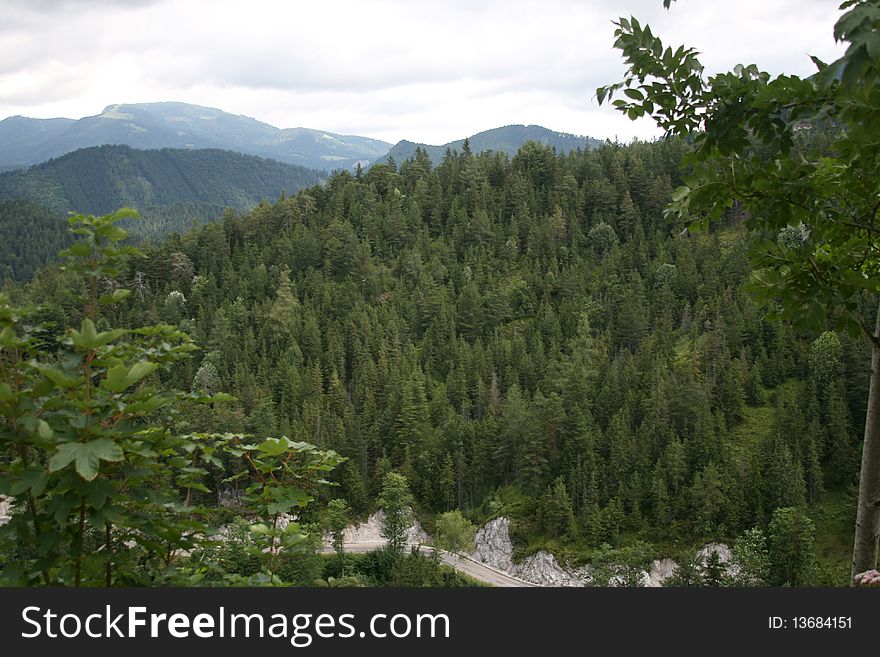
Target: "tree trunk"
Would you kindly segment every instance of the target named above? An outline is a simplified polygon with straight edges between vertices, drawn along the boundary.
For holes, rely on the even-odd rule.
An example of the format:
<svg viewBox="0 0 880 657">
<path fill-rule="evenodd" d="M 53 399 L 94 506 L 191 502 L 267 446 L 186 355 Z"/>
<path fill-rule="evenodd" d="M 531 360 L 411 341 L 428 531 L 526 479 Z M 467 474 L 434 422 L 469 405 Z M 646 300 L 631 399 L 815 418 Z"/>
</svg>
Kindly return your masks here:
<svg viewBox="0 0 880 657">
<path fill-rule="evenodd" d="M 857 574 L 877 568 L 878 539 L 880 539 L 880 347 L 877 342 L 880 338 L 880 307 L 878 307 L 877 322 L 872 343 L 872 353 L 871 372 L 861 465 L 857 514 L 852 567 L 852 585 Z"/>
</svg>

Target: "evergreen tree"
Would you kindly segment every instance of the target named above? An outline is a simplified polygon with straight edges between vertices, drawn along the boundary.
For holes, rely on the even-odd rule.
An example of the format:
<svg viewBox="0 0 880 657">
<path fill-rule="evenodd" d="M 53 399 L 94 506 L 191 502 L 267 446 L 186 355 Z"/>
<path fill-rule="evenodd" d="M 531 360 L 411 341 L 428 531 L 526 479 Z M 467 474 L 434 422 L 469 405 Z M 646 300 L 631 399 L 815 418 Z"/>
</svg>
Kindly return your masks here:
<svg viewBox="0 0 880 657">
<path fill-rule="evenodd" d="M 348 524 L 350 511 L 348 503 L 342 498 L 335 498 L 328 502 L 326 517 L 326 530 L 330 533 L 332 541 L 332 546 L 340 560 L 343 560 L 343 577 L 344 575 L 344 557 L 345 553 L 344 542 L 344 532 Z"/>
<path fill-rule="evenodd" d="M 559 476 L 545 491 L 541 498 L 540 507 L 541 524 L 543 531 L 553 537 L 558 537 L 567 534 L 574 526 L 574 520 L 572 506 L 563 478 Z"/>
<path fill-rule="evenodd" d="M 394 554 L 402 554 L 406 541 L 406 533 L 412 523 L 412 510 L 411 506 L 413 501 L 406 478 L 402 475 L 394 472 L 390 472 L 383 477 L 381 492 L 378 501 L 384 513 L 382 532 L 383 537 L 388 540 L 388 547 Z"/>
<path fill-rule="evenodd" d="M 799 508 L 787 507 L 778 509 L 774 512 L 768 528 L 768 551 L 770 583 L 777 586 L 786 585 L 798 586 L 810 582 L 814 561 L 814 541 L 815 527 L 807 514 Z"/>
</svg>

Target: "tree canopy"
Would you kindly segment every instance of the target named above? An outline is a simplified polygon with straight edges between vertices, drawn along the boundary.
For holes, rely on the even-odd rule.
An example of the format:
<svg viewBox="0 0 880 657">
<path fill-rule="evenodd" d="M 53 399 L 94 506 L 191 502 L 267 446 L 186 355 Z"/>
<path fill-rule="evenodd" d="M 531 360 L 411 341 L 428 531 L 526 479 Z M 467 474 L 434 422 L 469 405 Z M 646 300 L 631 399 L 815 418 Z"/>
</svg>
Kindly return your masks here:
<svg viewBox="0 0 880 657">
<path fill-rule="evenodd" d="M 875 0 L 848 0 L 839 6 L 843 14 L 834 27 L 835 39 L 848 45 L 844 55 L 830 64 L 811 57 L 818 71 L 808 78 L 782 74 L 774 77 L 752 65 L 707 76 L 695 50 L 682 46 L 673 50 L 634 18 L 621 18 L 617 24 L 615 47 L 621 51 L 628 68 L 623 81 L 596 90 L 600 104 L 621 90 L 624 96 L 612 103 L 632 119 L 648 115 L 670 136 L 687 137 L 694 148 L 683 160 L 689 170 L 666 212 L 667 217 L 698 227 L 722 220 L 735 211 L 742 212 L 754 238 L 751 289 L 767 302 L 773 316 L 814 331 L 829 326 L 868 336 L 873 345 L 874 362 L 865 435 L 852 576 L 876 566 L 880 525 L 880 430 L 878 423 L 880 316 L 864 312 L 880 290 L 880 257 L 877 221 L 880 193 L 876 174 L 880 150 L 880 3 Z"/>
</svg>

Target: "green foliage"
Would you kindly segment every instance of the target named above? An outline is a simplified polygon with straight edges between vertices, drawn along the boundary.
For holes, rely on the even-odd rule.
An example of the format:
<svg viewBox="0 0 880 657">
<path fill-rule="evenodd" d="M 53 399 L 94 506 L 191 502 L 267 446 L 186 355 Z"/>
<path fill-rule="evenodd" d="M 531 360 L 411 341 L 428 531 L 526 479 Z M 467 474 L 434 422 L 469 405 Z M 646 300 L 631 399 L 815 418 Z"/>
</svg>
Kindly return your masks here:
<svg viewBox="0 0 880 657">
<path fill-rule="evenodd" d="M 347 502 L 341 498 L 336 498 L 328 502 L 326 516 L 326 529 L 331 534 L 332 540 L 332 545 L 337 554 L 341 559 L 344 555 L 344 531 L 349 522 L 350 508 Z"/>
<path fill-rule="evenodd" d="M 632 119 L 650 115 L 668 136 L 688 137 L 694 148 L 684 159 L 690 171 L 673 195 L 666 217 L 694 228 L 718 225 L 739 214 L 753 235 L 751 289 L 767 305 L 771 316 L 812 332 L 831 328 L 870 338 L 874 362 L 870 396 L 880 383 L 876 362 L 880 354 L 880 315 L 865 312 L 864 305 L 876 303 L 880 282 L 876 221 L 878 212 L 876 166 L 880 152 L 880 50 L 880 7 L 876 0 L 846 0 L 834 29 L 834 39 L 847 45 L 845 54 L 830 65 L 811 56 L 818 72 L 807 78 L 789 75 L 772 76 L 752 64 L 707 77 L 694 49 L 682 47 L 674 51 L 634 18 L 619 20 L 614 36 L 628 68 L 623 81 L 596 90 L 600 104 L 620 91 L 624 92 L 612 104 Z M 877 408 L 872 408 L 866 418 L 852 574 L 876 567 L 880 510 L 875 503 L 880 489 Z M 810 491 L 821 488 L 816 464 L 818 446 L 807 446 Z M 814 368 L 820 381 L 826 375 L 823 367 Z M 787 460 L 783 450 L 779 450 L 778 463 Z"/>
<path fill-rule="evenodd" d="M 47 230 L 40 233 L 41 242 L 52 238 L 51 249 L 43 258 L 54 255 L 58 250 L 55 246 L 63 236 L 52 228 L 50 215 L 63 216 L 70 211 L 99 214 L 108 213 L 121 206 L 135 207 L 144 215 L 141 222 L 126 222 L 125 227 L 137 238 L 157 238 L 173 232 L 181 232 L 221 217 L 225 207 L 240 211 L 250 209 L 266 199 L 277 199 L 284 191 L 291 193 L 319 184 L 324 174 L 302 167 L 234 152 L 214 149 L 184 150 L 168 149 L 143 151 L 120 145 L 105 145 L 75 151 L 28 169 L 0 174 L 0 201 L 19 201 L 0 210 L 0 227 L 5 227 L 4 242 L 15 236 L 23 237 L 29 232 L 19 225 L 31 217 Z M 26 280 L 33 267 L 22 269 L 16 280 Z M 27 257 L 26 253 L 15 251 L 18 258 Z"/>
<path fill-rule="evenodd" d="M 219 377 L 219 373 L 215 365 L 206 358 L 197 371 L 193 379 L 192 386 L 192 392 L 202 393 L 209 396 L 219 391 L 221 387 Z"/>
<path fill-rule="evenodd" d="M 188 514 L 222 499 L 224 514 L 237 512 L 272 531 L 274 499 L 245 491 L 259 479 L 244 457 L 269 458 L 241 447 L 285 435 L 348 459 L 302 488 L 314 501 L 288 511 L 301 534 L 324 521 L 323 505 L 329 497 L 345 497 L 357 519 L 374 510 L 388 472 L 405 475 L 414 508 L 428 518 L 456 508 L 478 523 L 508 514 L 517 551 L 539 547 L 583 557 L 602 542 L 619 548 L 637 540 L 691 544 L 729 540 L 753 526 L 765 527 L 775 507 L 808 502 L 811 482 L 822 481 L 826 491 L 812 500 L 815 506 L 853 479 L 854 427 L 863 414 L 858 364 L 864 355 L 860 344 L 841 334 L 841 366 L 828 380 L 827 396 L 816 390 L 808 359 L 815 334 L 801 339 L 788 325 L 768 322 L 742 286 L 749 274 L 749 235 L 732 222 L 715 232 L 679 236 L 660 212 L 678 181 L 683 143 L 667 140 L 557 155 L 537 145 L 514 162 L 500 155 L 451 155 L 433 169 L 417 159 L 357 176 L 335 174 L 326 185 L 153 245 L 119 263 L 118 281 L 132 293 L 109 307 L 95 334 L 171 320 L 172 314 L 206 352 L 140 379 L 165 390 L 191 390 L 193 394 L 149 412 L 196 445 L 178 464 L 199 471 L 177 477 Z M 48 270 L 14 295 L 33 305 L 39 341 L 70 328 L 82 333 L 83 308 L 71 299 L 81 290 L 71 271 Z M 618 233 L 618 244 L 599 259 L 587 234 L 602 221 Z M 51 359 L 39 363 L 64 386 L 67 372 Z M 193 398 L 228 390 L 236 399 L 197 404 Z M 260 582 L 269 583 L 268 551 L 257 556 Z M 325 475 L 340 487 L 330 495 L 319 491 Z M 269 549 L 274 539 L 265 533 L 251 540 Z M 277 575 L 286 550 L 278 549 L 272 567 Z M 138 359 L 134 357 L 118 375 L 123 383 Z M 100 281 L 98 295 L 112 294 L 111 284 Z M 237 445 L 210 437 L 228 435 L 240 437 Z M 312 549 L 301 540 L 304 560 Z M 115 462 L 99 460 L 99 472 Z"/>
<path fill-rule="evenodd" d="M 122 288 L 100 296 L 98 282 L 118 275 L 122 260 L 135 252 L 118 244 L 127 234 L 114 224 L 134 214 L 125 210 L 101 217 L 73 216 L 68 223 L 81 238 L 68 249 L 69 268 L 81 281 L 84 313 L 79 330 L 72 328 L 51 342 L 34 337 L 39 328 L 30 324 L 22 312 L 2 300 L 2 409 L 6 429 L 0 443 L 12 459 L 4 463 L 0 487 L 29 511 L 1 530 L 7 537 L 39 543 L 39 558 L 4 569 L 8 582 L 79 585 L 97 581 L 112 584 L 115 565 L 119 577 L 132 581 L 156 575 L 154 568 L 167 568 L 175 549 L 188 546 L 198 525 L 173 513 L 178 472 L 173 464 L 193 443 L 150 419 L 154 412 L 183 397 L 180 393 L 159 390 L 152 381 L 155 372 L 170 368 L 197 349 L 188 336 L 171 326 L 158 325 L 129 330 L 96 328 L 104 312 L 127 297 Z M 132 556 L 141 552 L 158 561 L 139 572 Z M 93 540 L 102 546 L 101 551 L 86 548 Z M 119 551 L 124 542 L 136 548 Z"/>
<path fill-rule="evenodd" d="M 277 559 L 276 581 L 282 582 L 286 585 L 301 586 L 314 586 L 322 575 L 325 558 L 319 554 L 321 533 L 319 527 L 304 526 L 307 538 L 294 549 L 287 548 L 280 552 Z"/>
<path fill-rule="evenodd" d="M 601 255 L 608 253 L 618 242 L 617 235 L 612 227 L 604 222 L 600 222 L 593 226 L 588 233 L 589 240 L 594 249 Z"/>
<path fill-rule="evenodd" d="M 406 587 L 453 587 L 474 586 L 474 582 L 445 565 L 441 564 L 438 553 L 434 552 L 428 555 L 418 552 L 414 547 L 409 554 L 396 560 L 389 584 L 393 586 Z"/>
<path fill-rule="evenodd" d="M 408 553 L 401 553 L 387 547 L 364 554 L 347 555 L 346 572 L 367 585 L 374 586 L 439 587 L 468 587 L 481 586 L 478 582 L 441 563 L 436 555 L 427 555 L 419 552 L 414 549 Z M 340 573 L 338 564 L 329 561 L 325 568 L 325 576 L 334 578 Z"/>
<path fill-rule="evenodd" d="M 706 586 L 713 587 L 719 587 L 723 584 L 726 570 L 725 566 L 722 562 L 718 551 L 713 549 L 708 556 L 706 560 L 704 581 Z"/>
<path fill-rule="evenodd" d="M 382 536 L 388 540 L 388 549 L 395 553 L 402 553 L 406 542 L 406 533 L 412 523 L 412 504 L 413 500 L 406 478 L 399 473 L 391 472 L 384 477 L 378 503 L 382 507 L 384 514 L 382 530 Z"/>
<path fill-rule="evenodd" d="M 802 509 L 787 507 L 778 509 L 774 512 L 768 528 L 767 551 L 769 562 L 769 583 L 777 586 L 786 585 L 799 586 L 811 581 L 812 570 L 814 566 L 814 540 L 815 528 L 813 522 Z"/>
<path fill-rule="evenodd" d="M 552 537 L 557 537 L 566 534 L 574 529 L 574 522 L 573 509 L 563 477 L 558 477 L 546 490 L 540 500 L 540 506 L 539 510 L 542 530 Z"/>
<path fill-rule="evenodd" d="M 455 554 L 467 554 L 473 551 L 474 539 L 476 528 L 468 519 L 464 517 L 460 510 L 456 509 L 442 514 L 436 519 L 436 526 L 437 546 Z"/>
<path fill-rule="evenodd" d="M 643 575 L 650 568 L 652 549 L 651 545 L 640 542 L 636 542 L 630 545 L 616 549 L 607 544 L 602 544 L 590 564 L 591 586 L 606 587 L 610 586 L 639 587 L 643 585 Z"/>
<path fill-rule="evenodd" d="M 733 546 L 732 557 L 732 584 L 736 586 L 764 586 L 769 583 L 770 573 L 770 565 L 765 534 L 760 528 L 752 528 L 737 538 Z"/>
<path fill-rule="evenodd" d="M 819 335 L 811 346 L 809 357 L 809 364 L 811 374 L 823 392 L 827 390 L 829 386 L 842 372 L 842 346 L 838 334 L 827 331 Z"/>
<path fill-rule="evenodd" d="M 244 467 L 227 478 L 225 482 L 246 482 L 243 499 L 256 508 L 258 522 L 250 527 L 255 544 L 251 551 L 263 560 L 265 570 L 271 581 L 276 581 L 282 561 L 281 556 L 316 549 L 309 545 L 309 534 L 295 519 L 313 500 L 318 485 L 329 483 L 322 478 L 343 460 L 335 452 L 321 450 L 308 443 L 293 441 L 287 437 L 267 438 L 261 442 L 244 444 L 240 436 L 228 434 L 213 436 L 228 454 L 242 459 Z"/>
<path fill-rule="evenodd" d="M 662 583 L 664 587 L 698 587 L 706 585 L 706 575 L 705 564 L 699 552 L 695 550 L 689 550 L 679 556 L 677 564 L 673 573 L 670 577 L 666 578 Z"/>
<path fill-rule="evenodd" d="M 615 47 L 621 51 L 629 69 L 623 81 L 597 90 L 600 103 L 622 89 L 628 100 L 616 99 L 613 104 L 632 119 L 649 114 L 668 135 L 693 135 L 694 151 L 686 158 L 693 171 L 674 194 L 668 216 L 698 224 L 721 220 L 736 203 L 747 213 L 747 223 L 761 239 L 752 253 L 759 268 L 753 275 L 753 289 L 773 304 L 774 315 L 814 330 L 828 323 L 851 332 L 873 334 L 873 322 L 865 323 L 856 302 L 864 292 L 880 292 L 880 273 L 876 256 L 876 191 L 872 175 L 880 147 L 873 126 L 880 124 L 877 106 L 880 59 L 873 49 L 880 20 L 874 1 L 844 2 L 845 13 L 835 27 L 835 39 L 849 43 L 845 56 L 830 65 L 813 58 L 819 72 L 808 78 L 783 75 L 774 78 L 752 65 L 706 78 L 695 50 L 681 47 L 674 51 L 634 18 L 618 20 Z M 815 137 L 814 130 L 830 123 L 831 145 Z M 791 239 L 795 230 L 801 239 Z"/>
<path fill-rule="evenodd" d="M 177 552 L 198 549 L 208 530 L 189 506 L 193 490 L 210 492 L 203 482 L 211 468 L 222 469 L 221 452 L 245 461 L 229 480 L 247 479 L 246 500 L 262 505 L 262 518 L 272 517 L 272 527 L 260 523 L 250 528 L 256 538 L 269 537 L 268 570 L 274 576 L 273 561 L 281 547 L 292 547 L 300 538 L 298 525 L 277 526 L 278 515 L 305 507 L 312 498 L 309 493 L 340 460 L 335 454 L 284 438 L 243 446 L 238 437 L 180 433 L 176 411 L 179 404 L 215 404 L 231 397 L 178 392 L 162 384 L 161 377 L 186 360 L 197 348 L 188 335 L 171 325 L 159 324 L 126 329 L 112 327 L 110 319 L 129 291 L 114 285 L 128 259 L 140 252 L 120 244 L 128 234 L 116 224 L 136 215 L 128 209 L 100 217 L 73 215 L 68 222 L 80 238 L 63 253 L 82 305 L 79 327 L 56 333 L 30 322 L 36 311 L 12 306 L 4 296 L 0 301 L 0 408 L 5 426 L 0 441 L 5 456 L 0 467 L 0 493 L 13 497 L 14 519 L 0 529 L 0 542 L 19 556 L 2 568 L 3 581 L 8 584 L 84 585 L 104 584 L 195 583 L 204 575 L 180 567 Z M 248 549 L 263 554 L 259 539 Z M 35 553 L 16 546 L 36 547 Z"/>
<path fill-rule="evenodd" d="M 0 244 L 0 281 L 28 281 L 40 270 L 55 261 L 58 252 L 69 245 L 73 237 L 68 230 L 67 224 L 63 219 L 42 207 L 27 201 L 11 200 L 0 203 L 0 235 L 4 236 Z"/>
</svg>

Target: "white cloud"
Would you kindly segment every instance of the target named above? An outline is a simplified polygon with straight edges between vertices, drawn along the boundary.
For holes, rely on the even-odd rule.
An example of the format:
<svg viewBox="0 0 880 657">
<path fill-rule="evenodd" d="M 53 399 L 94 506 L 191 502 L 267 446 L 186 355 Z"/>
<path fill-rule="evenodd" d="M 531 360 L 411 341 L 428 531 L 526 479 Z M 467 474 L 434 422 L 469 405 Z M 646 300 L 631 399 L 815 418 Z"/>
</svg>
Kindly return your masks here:
<svg viewBox="0 0 880 657">
<path fill-rule="evenodd" d="M 263 0 L 131 0 L 14 0 L 6 5 L 0 35 L 0 115 L 79 116 L 94 114 L 110 103 L 182 100 L 248 115 L 282 127 L 307 126 L 335 132 L 362 134 L 394 142 L 402 138 L 439 143 L 507 123 L 535 123 L 567 132 L 622 139 L 656 134 L 650 122 L 632 123 L 605 108 L 599 109 L 592 98 L 596 86 L 619 79 L 624 67 L 612 45 L 613 21 L 620 15 L 637 15 L 673 44 L 684 42 L 700 50 L 710 71 L 753 62 L 772 72 L 809 73 L 808 52 L 830 60 L 839 52 L 830 32 L 837 13 L 827 0 L 741 0 L 734 5 L 706 0 L 680 0 L 666 13 L 660 1 L 510 0 L 428 2 L 331 0 L 322 3 Z"/>
</svg>

